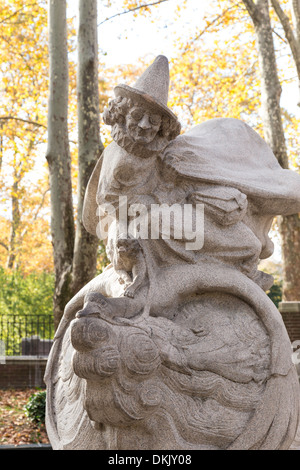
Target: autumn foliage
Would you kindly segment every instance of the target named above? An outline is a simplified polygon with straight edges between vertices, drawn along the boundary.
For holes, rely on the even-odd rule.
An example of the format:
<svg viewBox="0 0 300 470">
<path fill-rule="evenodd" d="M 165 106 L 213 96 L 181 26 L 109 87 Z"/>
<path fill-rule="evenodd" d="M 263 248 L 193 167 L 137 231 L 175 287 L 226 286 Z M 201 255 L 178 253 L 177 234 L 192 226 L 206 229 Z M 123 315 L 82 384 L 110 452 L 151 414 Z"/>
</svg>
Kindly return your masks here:
<svg viewBox="0 0 300 470">
<path fill-rule="evenodd" d="M 34 422 L 27 416 L 25 407 L 29 402 L 31 396 L 37 393 L 37 389 L 29 389 L 25 390 L 0 390 L 0 445 L 17 445 L 34 444 L 38 443 L 43 444 L 49 444 L 48 436 L 47 435 L 44 424 L 39 424 Z"/>
<path fill-rule="evenodd" d="M 1 103 L 0 116 L 0 199 L 1 203 L 0 220 L 0 265 L 13 270 L 17 269 L 26 274 L 34 272 L 53 272 L 53 258 L 49 224 L 50 211 L 49 206 L 49 185 L 47 167 L 45 157 L 45 146 L 47 138 L 47 107 L 49 66 L 48 57 L 47 1 L 26 2 L 2 0 L 0 7 L 0 99 Z M 71 34 L 75 35 L 70 23 L 70 51 L 72 47 Z M 71 80 L 70 89 L 75 88 L 74 80 Z"/>
<path fill-rule="evenodd" d="M 13 271 L 18 270 L 25 275 L 32 273 L 53 272 L 53 256 L 50 229 L 50 199 L 48 170 L 45 157 L 47 134 L 47 107 L 49 80 L 47 1 L 2 0 L 0 6 L 0 201 L 0 266 Z M 230 0 L 212 0 L 203 17 L 200 6 L 198 27 L 188 31 L 184 37 L 176 35 L 176 26 L 172 31 L 174 46 L 170 62 L 171 84 L 169 104 L 179 117 L 183 125 L 183 131 L 205 120 L 216 117 L 235 117 L 247 122 L 263 135 L 260 113 L 261 99 L 256 40 L 252 23 L 243 3 Z M 72 183 L 75 218 L 78 166 L 76 79 L 76 32 L 74 19 L 69 19 L 69 71 L 70 75 L 69 92 L 69 133 L 72 162 Z M 153 58 L 142 57 L 134 64 L 124 64 L 111 68 L 106 66 L 100 43 L 99 60 L 99 80 L 100 112 L 104 108 L 112 91 L 113 85 L 122 82 L 132 84 Z M 112 21 L 117 21 L 118 15 L 134 16 L 137 23 L 142 15 L 154 22 L 153 31 L 159 26 L 160 8 L 171 0 L 152 1 L 136 0 L 111 0 L 100 3 L 119 12 Z M 280 22 L 273 9 L 270 10 L 278 61 L 278 72 L 283 90 L 296 75 L 294 62 Z M 299 119 L 283 106 L 282 115 L 291 168 L 299 172 Z M 182 1 L 174 0 L 174 17 L 171 22 L 180 24 L 182 12 L 191 8 L 190 0 Z M 105 146 L 110 142 L 109 130 L 102 124 L 101 129 L 101 139 Z M 281 0 L 280 5 L 292 21 L 288 0 Z M 103 249 L 97 267 L 103 268 Z"/>
</svg>

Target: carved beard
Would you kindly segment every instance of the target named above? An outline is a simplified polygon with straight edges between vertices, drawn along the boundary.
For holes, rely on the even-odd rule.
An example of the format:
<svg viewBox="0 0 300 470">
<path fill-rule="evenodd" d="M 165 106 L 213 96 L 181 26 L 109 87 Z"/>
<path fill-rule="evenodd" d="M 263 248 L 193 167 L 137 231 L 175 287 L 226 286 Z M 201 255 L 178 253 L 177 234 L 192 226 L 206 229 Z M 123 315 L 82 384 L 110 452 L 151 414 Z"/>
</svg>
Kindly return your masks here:
<svg viewBox="0 0 300 470">
<path fill-rule="evenodd" d="M 157 134 L 153 140 L 153 141 L 148 144 L 141 144 L 136 142 L 132 137 L 127 134 L 126 126 L 116 123 L 112 127 L 111 135 L 114 141 L 121 147 L 129 153 L 141 158 L 149 158 L 157 155 L 165 149 L 169 142 L 165 137 L 160 136 Z"/>
</svg>

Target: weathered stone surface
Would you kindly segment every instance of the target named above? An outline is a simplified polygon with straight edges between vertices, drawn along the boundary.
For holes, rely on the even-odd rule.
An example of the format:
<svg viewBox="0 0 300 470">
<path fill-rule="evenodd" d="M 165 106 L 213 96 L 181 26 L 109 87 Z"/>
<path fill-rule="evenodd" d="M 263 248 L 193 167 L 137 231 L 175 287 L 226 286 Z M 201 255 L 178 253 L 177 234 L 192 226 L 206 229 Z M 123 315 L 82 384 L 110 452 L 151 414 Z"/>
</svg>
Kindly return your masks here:
<svg viewBox="0 0 300 470">
<path fill-rule="evenodd" d="M 299 387 L 297 374 L 291 356 L 291 345 L 280 314 L 265 292 L 272 284 L 273 278 L 257 269 L 259 260 L 272 255 L 273 245 L 268 235 L 274 215 L 300 212 L 300 176 L 281 168 L 266 143 L 246 123 L 233 119 L 213 119 L 178 137 L 180 126 L 175 115 L 167 107 L 169 77 L 167 59 L 160 55 L 133 88 L 122 85 L 116 88 L 116 97 L 103 116 L 112 127 L 113 143 L 106 148 L 92 175 L 85 198 L 84 221 L 86 229 L 105 240 L 110 265 L 78 293 L 68 304 L 55 338 L 45 377 L 47 384 L 47 431 L 54 449 L 229 449 L 289 449 L 295 437 L 299 418 Z"/>
</svg>

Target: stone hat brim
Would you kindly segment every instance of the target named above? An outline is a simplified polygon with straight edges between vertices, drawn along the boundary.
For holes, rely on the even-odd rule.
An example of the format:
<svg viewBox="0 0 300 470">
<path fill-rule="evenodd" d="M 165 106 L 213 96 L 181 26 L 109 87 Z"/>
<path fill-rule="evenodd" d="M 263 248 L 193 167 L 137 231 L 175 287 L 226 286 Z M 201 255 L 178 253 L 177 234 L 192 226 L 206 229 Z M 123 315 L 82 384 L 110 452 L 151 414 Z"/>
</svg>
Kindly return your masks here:
<svg viewBox="0 0 300 470">
<path fill-rule="evenodd" d="M 137 89 L 124 84 L 120 84 L 114 88 L 114 92 L 116 97 L 127 97 L 131 98 L 136 101 L 140 102 L 140 103 L 149 107 L 154 111 L 159 112 L 166 115 L 171 119 L 178 122 L 178 119 L 174 113 L 166 106 L 147 93 Z"/>
</svg>

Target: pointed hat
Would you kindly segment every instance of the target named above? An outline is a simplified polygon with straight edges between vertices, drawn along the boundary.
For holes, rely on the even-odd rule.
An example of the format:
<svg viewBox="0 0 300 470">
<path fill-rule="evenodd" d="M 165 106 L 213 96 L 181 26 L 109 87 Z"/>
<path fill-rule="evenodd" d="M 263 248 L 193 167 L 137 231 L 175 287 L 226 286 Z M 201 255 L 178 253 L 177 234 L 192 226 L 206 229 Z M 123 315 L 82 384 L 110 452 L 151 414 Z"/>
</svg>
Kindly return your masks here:
<svg viewBox="0 0 300 470">
<path fill-rule="evenodd" d="M 169 86 L 169 65 L 167 57 L 159 55 L 149 67 L 145 71 L 137 81 L 133 87 L 123 84 L 116 86 L 114 90 L 116 97 L 122 96 L 129 97 L 149 106 L 153 109 L 164 114 L 177 121 L 177 118 L 173 112 L 167 107 Z"/>
</svg>

